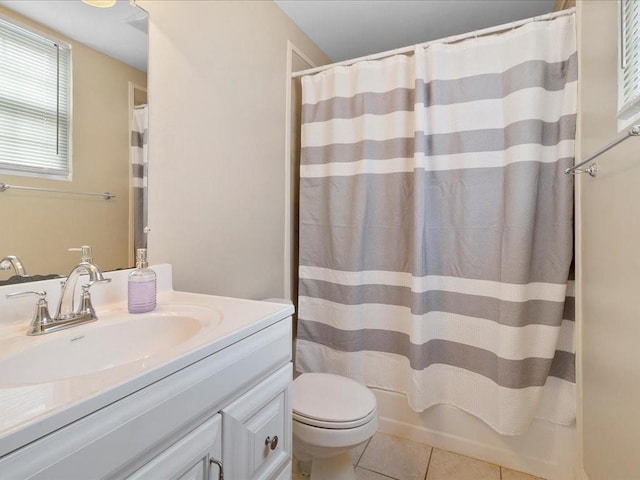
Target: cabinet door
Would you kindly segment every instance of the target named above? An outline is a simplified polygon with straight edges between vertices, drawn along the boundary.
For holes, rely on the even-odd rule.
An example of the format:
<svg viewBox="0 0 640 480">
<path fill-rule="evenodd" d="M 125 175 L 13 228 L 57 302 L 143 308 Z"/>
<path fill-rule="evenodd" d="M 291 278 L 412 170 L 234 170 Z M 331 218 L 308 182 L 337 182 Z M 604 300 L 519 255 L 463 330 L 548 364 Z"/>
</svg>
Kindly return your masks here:
<svg viewBox="0 0 640 480">
<path fill-rule="evenodd" d="M 202 424 L 127 478 L 129 480 L 216 480 L 218 476 L 218 470 L 215 464 L 210 463 L 210 459 L 219 460 L 221 452 L 221 415 L 217 414 Z"/>
<path fill-rule="evenodd" d="M 229 480 L 274 480 L 284 467 L 291 462 L 292 433 L 291 426 L 291 395 L 292 367 L 290 362 L 222 410 L 223 420 L 223 460 L 225 471 L 225 478 Z"/>
</svg>

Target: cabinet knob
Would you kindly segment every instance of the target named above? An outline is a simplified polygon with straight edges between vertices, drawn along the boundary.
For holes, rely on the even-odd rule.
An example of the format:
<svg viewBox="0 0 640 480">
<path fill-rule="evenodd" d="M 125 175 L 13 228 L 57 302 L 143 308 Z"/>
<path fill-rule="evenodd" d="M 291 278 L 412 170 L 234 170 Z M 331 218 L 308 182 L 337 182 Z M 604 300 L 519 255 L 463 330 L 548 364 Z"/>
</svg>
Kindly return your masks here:
<svg viewBox="0 0 640 480">
<path fill-rule="evenodd" d="M 271 450 L 275 450 L 277 448 L 278 442 L 278 436 L 274 436 L 273 438 L 269 437 L 266 438 L 265 442 L 265 446 L 268 446 Z"/>
</svg>

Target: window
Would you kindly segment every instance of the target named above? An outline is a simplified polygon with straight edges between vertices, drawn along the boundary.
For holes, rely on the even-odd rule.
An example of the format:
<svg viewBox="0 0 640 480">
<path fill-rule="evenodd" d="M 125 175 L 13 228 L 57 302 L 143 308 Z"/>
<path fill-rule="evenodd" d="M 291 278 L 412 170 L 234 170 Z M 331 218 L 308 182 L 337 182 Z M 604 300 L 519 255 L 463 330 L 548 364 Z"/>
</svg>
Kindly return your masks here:
<svg viewBox="0 0 640 480">
<path fill-rule="evenodd" d="M 2 173 L 69 179 L 71 175 L 70 147 L 71 131 L 71 55 L 70 46 L 39 33 L 0 18 L 0 169 Z"/>
<path fill-rule="evenodd" d="M 630 120 L 640 114 L 640 0 L 619 0 L 620 30 L 618 90 L 618 119 L 623 120 Z"/>
</svg>

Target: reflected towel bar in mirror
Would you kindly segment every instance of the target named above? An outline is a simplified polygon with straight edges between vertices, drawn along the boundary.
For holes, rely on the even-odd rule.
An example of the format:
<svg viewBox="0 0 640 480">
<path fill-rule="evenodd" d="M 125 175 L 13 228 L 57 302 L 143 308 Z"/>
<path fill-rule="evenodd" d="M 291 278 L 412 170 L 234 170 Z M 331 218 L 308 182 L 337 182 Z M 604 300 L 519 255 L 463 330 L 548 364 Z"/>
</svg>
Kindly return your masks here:
<svg viewBox="0 0 640 480">
<path fill-rule="evenodd" d="M 624 135 L 619 137 L 602 148 L 583 161 L 565 170 L 565 174 L 571 174 L 588 173 L 591 177 L 595 177 L 597 173 L 597 165 L 593 164 L 584 169 L 580 167 L 592 161 L 597 157 L 611 149 L 631 136 L 636 136 L 640 135 L 640 124 L 632 126 Z"/>
<path fill-rule="evenodd" d="M 0 192 L 4 192 L 9 189 L 18 189 L 25 190 L 40 191 L 54 193 L 71 194 L 75 195 L 94 196 L 102 197 L 106 200 L 110 200 L 111 198 L 115 198 L 115 194 L 107 192 L 99 193 L 94 193 L 80 192 L 59 190 L 46 188 L 9 185 L 0 181 Z"/>
</svg>

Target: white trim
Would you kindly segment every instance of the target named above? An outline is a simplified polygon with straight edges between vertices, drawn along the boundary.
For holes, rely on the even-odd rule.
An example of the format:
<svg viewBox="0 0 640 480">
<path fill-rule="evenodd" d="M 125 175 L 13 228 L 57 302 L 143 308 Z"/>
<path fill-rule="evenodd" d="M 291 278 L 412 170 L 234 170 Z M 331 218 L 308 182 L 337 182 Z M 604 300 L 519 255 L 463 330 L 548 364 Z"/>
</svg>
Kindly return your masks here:
<svg viewBox="0 0 640 480">
<path fill-rule="evenodd" d="M 640 49 L 640 39 L 635 39 L 628 47 L 629 55 L 626 55 L 627 48 L 624 48 L 625 43 L 623 38 L 626 34 L 623 29 L 623 8 L 622 1 L 618 1 L 617 17 L 618 21 L 618 35 L 617 96 L 617 122 L 618 130 L 621 131 L 636 121 L 640 116 L 640 89 L 637 85 L 640 81 L 640 72 L 638 69 L 630 70 L 630 74 L 635 73 L 635 77 L 630 75 L 626 78 L 626 72 L 623 68 L 623 63 L 628 59 L 632 59 Z M 635 28 L 640 29 L 640 5 L 635 3 L 630 3 L 632 12 L 638 19 L 635 23 Z M 626 95 L 624 86 L 629 80 L 633 80 L 634 85 L 632 90 Z"/>
<path fill-rule="evenodd" d="M 305 53 L 288 39 L 287 44 L 286 76 L 285 115 L 285 153 L 284 157 L 285 167 L 284 232 L 284 268 L 283 291 L 284 298 L 291 300 L 291 294 L 292 284 L 291 271 L 293 267 L 291 253 L 293 232 L 291 226 L 293 221 L 291 205 L 293 185 L 291 179 L 292 172 L 293 152 L 291 152 L 292 129 L 295 127 L 292 123 L 291 113 L 292 103 L 292 82 L 296 81 L 292 75 L 293 54 L 297 55 L 300 59 L 312 67 L 317 66 Z"/>
</svg>

